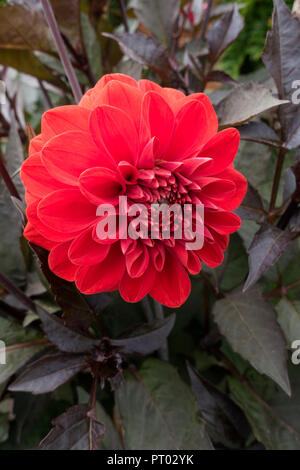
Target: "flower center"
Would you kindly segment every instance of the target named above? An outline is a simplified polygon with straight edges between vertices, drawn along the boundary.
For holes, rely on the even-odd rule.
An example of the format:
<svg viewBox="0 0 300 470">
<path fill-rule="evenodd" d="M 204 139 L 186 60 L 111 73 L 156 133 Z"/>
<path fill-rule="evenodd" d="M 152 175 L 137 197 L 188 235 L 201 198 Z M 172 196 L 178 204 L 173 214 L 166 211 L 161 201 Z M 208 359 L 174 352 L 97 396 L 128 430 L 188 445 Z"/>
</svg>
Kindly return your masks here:
<svg viewBox="0 0 300 470">
<path fill-rule="evenodd" d="M 201 189 L 200 187 L 182 174 L 181 171 L 181 163 L 169 162 L 158 162 L 153 169 L 140 169 L 138 173 L 136 184 L 128 185 L 126 192 L 127 196 L 136 202 L 141 203 L 175 204 L 176 203 L 181 205 L 195 202 L 193 196 L 192 191 Z"/>
</svg>

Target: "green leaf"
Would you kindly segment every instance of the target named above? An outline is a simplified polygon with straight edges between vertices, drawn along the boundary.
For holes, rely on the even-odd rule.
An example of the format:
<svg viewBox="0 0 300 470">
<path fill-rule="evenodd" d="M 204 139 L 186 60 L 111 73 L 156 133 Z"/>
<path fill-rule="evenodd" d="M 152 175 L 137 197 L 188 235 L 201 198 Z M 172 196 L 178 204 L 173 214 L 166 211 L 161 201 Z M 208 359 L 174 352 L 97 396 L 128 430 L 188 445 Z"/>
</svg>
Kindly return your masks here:
<svg viewBox="0 0 300 470">
<path fill-rule="evenodd" d="M 300 340 L 300 300 L 291 300 L 287 298 L 282 298 L 278 304 L 276 305 L 276 309 L 278 313 L 278 321 L 282 328 L 288 341 L 291 343 L 295 340 Z"/>
<path fill-rule="evenodd" d="M 279 98 L 292 100 L 292 96 L 295 91 L 293 85 L 295 81 L 299 80 L 300 74 L 300 51 L 298 45 L 300 41 L 300 22 L 299 18 L 294 18 L 286 4 L 283 0 L 274 0 L 273 23 L 273 30 L 268 32 L 264 50 L 262 58 L 266 67 L 274 79 L 278 92 Z M 281 122 L 283 127 L 286 146 L 290 149 L 300 146 L 300 111 L 299 104 L 290 103 L 280 108 L 279 113 Z"/>
<path fill-rule="evenodd" d="M 26 329 L 14 321 L 6 318 L 0 315 L 0 338 L 6 345 L 6 365 L 0 365 L 0 384 L 3 383 L 22 367 L 37 353 L 42 350 L 45 346 L 42 342 L 43 340 L 41 335 L 32 329 Z"/>
<path fill-rule="evenodd" d="M 19 214 L 13 203 L 9 192 L 4 182 L 0 180 L 0 270 L 8 277 L 19 285 L 25 284 L 26 275 L 25 265 L 21 250 L 20 241 L 22 233 L 22 222 Z M 14 118 L 11 124 L 10 131 L 6 148 L 5 159 L 6 167 L 8 172 L 11 176 L 19 193 L 22 197 L 24 190 L 23 186 L 18 175 L 13 177 L 18 171 L 23 161 L 23 150 Z"/>
<path fill-rule="evenodd" d="M 191 390 L 180 378 L 174 366 L 155 359 L 147 359 L 139 372 L 130 371 L 126 375 L 125 383 L 116 393 L 117 404 L 124 430 L 124 437 L 126 449 L 131 450 L 142 450 L 146 449 L 157 450 L 180 450 L 193 449 L 203 450 L 212 448 L 203 426 L 197 419 L 197 407 L 195 398 Z"/>
<path fill-rule="evenodd" d="M 273 96 L 270 90 L 261 84 L 250 82 L 236 87 L 218 104 L 216 109 L 219 119 L 219 125 L 221 129 L 234 126 L 238 126 L 248 121 L 258 115 L 277 106 L 287 103 L 287 100 L 281 100 Z"/>
<path fill-rule="evenodd" d="M 288 247 L 293 240 L 294 234 L 290 232 L 284 231 L 272 225 L 264 224 L 255 235 L 253 240 L 248 250 L 249 256 L 249 274 L 244 287 L 244 291 L 245 291 L 254 285 L 258 281 L 268 268 L 274 264 L 280 257 Z"/>
<path fill-rule="evenodd" d="M 300 435 L 299 418 L 300 405 L 299 401 L 300 391 L 299 373 L 295 370 L 295 381 L 292 377 L 292 397 L 289 398 L 279 390 L 274 397 L 265 401 L 262 396 L 256 392 L 248 388 L 236 379 L 232 377 L 228 378 L 231 393 L 233 398 L 245 413 L 247 418 L 258 441 L 262 442 L 267 450 L 300 450 Z"/>
<path fill-rule="evenodd" d="M 153 34 L 156 39 L 166 47 L 171 46 L 172 36 L 174 32 L 174 26 L 180 11 L 180 0 L 170 0 L 166 1 L 156 0 L 134 0 L 132 6 L 137 17 L 140 22 Z"/>
<path fill-rule="evenodd" d="M 290 388 L 286 365 L 287 356 L 285 346 L 285 341 L 281 330 L 276 320 L 276 315 L 272 305 L 265 300 L 260 288 L 258 286 L 242 294 L 240 288 L 226 295 L 224 299 L 219 300 L 215 303 L 213 311 L 214 318 L 221 332 L 225 337 L 235 352 L 239 353 L 244 359 L 248 360 L 256 370 L 271 377 L 287 394 L 290 394 Z"/>
</svg>

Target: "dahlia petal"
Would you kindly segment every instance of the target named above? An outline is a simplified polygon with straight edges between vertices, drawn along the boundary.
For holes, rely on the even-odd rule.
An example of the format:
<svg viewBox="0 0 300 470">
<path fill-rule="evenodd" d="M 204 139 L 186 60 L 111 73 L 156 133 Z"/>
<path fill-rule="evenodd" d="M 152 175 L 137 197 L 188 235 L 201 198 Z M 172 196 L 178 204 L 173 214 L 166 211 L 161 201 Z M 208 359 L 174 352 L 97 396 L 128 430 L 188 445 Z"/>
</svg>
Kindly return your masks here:
<svg viewBox="0 0 300 470">
<path fill-rule="evenodd" d="M 94 87 L 96 91 L 98 91 L 102 88 L 103 88 L 111 81 L 118 81 L 134 87 L 138 87 L 136 80 L 133 78 L 127 75 L 120 73 L 110 73 L 112 74 L 107 74 L 102 77 L 101 78 Z"/>
<path fill-rule="evenodd" d="M 62 106 L 51 109 L 45 112 L 42 117 L 41 126 L 42 135 L 45 141 L 45 142 L 55 136 L 63 133 L 67 131 L 71 131 L 78 130 L 88 132 L 88 126 L 90 111 L 86 109 L 76 105 L 65 105 L 67 106 Z"/>
<path fill-rule="evenodd" d="M 75 278 L 76 270 L 77 272 L 78 267 L 71 262 L 68 257 L 68 251 L 71 242 L 65 242 L 60 244 L 59 244 L 52 248 L 49 255 L 48 260 L 49 267 L 54 274 L 68 281 L 73 282 Z"/>
<path fill-rule="evenodd" d="M 161 272 L 163 269 L 165 261 L 166 254 L 164 245 L 159 243 L 155 243 L 154 247 L 150 250 L 151 260 L 156 271 Z"/>
<path fill-rule="evenodd" d="M 93 103 L 94 105 L 95 93 L 95 87 L 90 89 L 82 96 L 82 97 L 78 104 L 81 107 L 91 110 L 94 108 Z"/>
<path fill-rule="evenodd" d="M 107 245 L 111 245 L 120 240 L 123 241 L 124 235 L 127 231 L 127 224 L 122 224 L 120 228 L 118 217 L 116 221 L 116 213 L 108 213 L 111 211 L 104 211 L 106 214 L 102 217 L 98 217 L 98 223 L 93 227 L 93 231 L 92 236 L 95 242 L 101 244 Z M 103 226 L 99 227 L 99 223 L 103 221 Z M 102 232 L 105 231 L 105 233 Z"/>
<path fill-rule="evenodd" d="M 175 245 L 173 249 L 181 263 L 185 266 L 187 266 L 188 254 L 185 246 L 185 242 L 178 240 L 177 240 Z"/>
<path fill-rule="evenodd" d="M 98 99 L 95 100 L 95 105 L 109 105 L 120 109 L 126 113 L 131 117 L 135 124 L 137 132 L 139 131 L 141 111 L 142 101 L 143 95 L 141 91 L 137 88 L 120 81 L 114 80 L 110 80 L 107 84 L 103 89 L 99 95 Z"/>
<path fill-rule="evenodd" d="M 93 238 L 92 234 L 92 230 L 93 229 L 89 228 L 79 235 L 71 244 L 68 253 L 69 258 L 71 262 L 77 265 L 91 265 L 96 264 L 101 262 L 105 259 L 108 254 L 111 245 L 106 245 L 97 243 Z"/>
<path fill-rule="evenodd" d="M 193 181 L 202 176 L 204 175 L 204 170 L 211 167 L 214 161 L 210 158 L 202 158 L 196 157 L 198 158 L 189 158 L 183 161 L 180 171 L 180 173 L 184 175 L 189 178 L 192 178 Z"/>
<path fill-rule="evenodd" d="M 135 165 L 136 163 L 138 152 L 138 134 L 133 121 L 128 114 L 117 108 L 107 105 L 103 105 L 96 108 L 92 113 L 90 119 L 90 131 L 94 140 L 100 148 L 104 145 L 116 163 L 123 161 L 127 161 Z"/>
<path fill-rule="evenodd" d="M 117 204 L 119 201 L 119 195 L 124 193 L 125 186 L 122 182 L 120 175 L 115 171 L 108 168 L 97 167 L 95 168 L 89 168 L 80 175 L 79 180 L 79 186 L 81 191 L 92 203 L 97 205 L 104 203 Z"/>
<path fill-rule="evenodd" d="M 218 233 L 214 230 L 211 227 L 210 229 L 210 233 L 213 241 L 217 243 L 222 251 L 224 251 L 228 248 L 229 242 L 229 238 L 230 240 L 229 234 L 222 234 Z"/>
<path fill-rule="evenodd" d="M 207 142 L 210 138 L 216 134 L 218 130 L 218 119 L 216 113 L 208 96 L 203 93 L 196 93 L 184 97 L 180 100 L 174 101 L 172 103 L 172 108 L 174 113 L 177 114 L 183 106 L 191 101 L 196 100 L 204 106 L 206 113 L 207 127 L 207 131 L 203 143 Z"/>
<path fill-rule="evenodd" d="M 29 147 L 29 155 L 31 155 L 41 150 L 44 144 L 44 139 L 41 133 L 30 140 Z"/>
<path fill-rule="evenodd" d="M 198 255 L 194 251 L 190 250 L 187 250 L 188 257 L 187 262 L 187 266 L 186 266 L 190 274 L 194 275 L 198 274 L 201 270 L 201 262 Z"/>
<path fill-rule="evenodd" d="M 113 80 L 116 80 L 136 88 L 137 87 L 137 83 L 133 78 L 123 74 L 117 73 L 113 74 L 107 74 L 102 77 L 96 84 L 93 88 L 87 91 L 79 102 L 79 106 L 81 106 L 89 109 L 93 109 L 98 106 L 97 101 L 99 94 L 108 83 Z"/>
<path fill-rule="evenodd" d="M 126 266 L 128 274 L 132 278 L 137 278 L 143 275 L 147 268 L 149 264 L 149 253 L 147 247 L 146 248 L 142 242 L 136 246 L 135 250 L 129 252 L 126 256 Z"/>
<path fill-rule="evenodd" d="M 120 249 L 120 243 L 115 243 L 110 248 L 110 250 L 107 256 L 102 262 L 92 266 L 83 266 L 78 269 L 76 274 L 75 281 L 77 287 L 83 294 L 91 294 L 109 291 L 116 290 L 121 279 L 125 271 L 125 263 L 124 258 Z"/>
<path fill-rule="evenodd" d="M 20 174 L 22 182 L 24 183 L 25 187 L 30 188 L 31 194 L 36 197 L 41 198 L 47 195 L 48 193 L 65 187 L 65 185 L 59 181 L 53 178 L 46 169 L 41 159 L 40 152 L 33 154 L 25 160 L 22 165 Z"/>
<path fill-rule="evenodd" d="M 218 266 L 223 262 L 224 256 L 222 251 L 217 243 L 205 243 L 202 249 L 197 251 L 197 253 L 201 260 L 209 267 L 214 267 Z"/>
<path fill-rule="evenodd" d="M 125 271 L 119 286 L 120 294 L 126 302 L 137 302 L 144 298 L 149 292 L 152 288 L 154 284 L 156 275 L 155 270 L 150 264 L 143 275 L 137 278 L 133 278 Z"/>
<path fill-rule="evenodd" d="M 127 162 L 123 162 L 121 161 L 118 165 L 118 170 L 120 174 L 124 180 L 127 184 L 134 184 L 137 182 L 138 176 L 138 171 L 136 167 Z"/>
<path fill-rule="evenodd" d="M 46 238 L 41 235 L 34 227 L 30 222 L 28 222 L 23 233 L 24 237 L 30 242 L 46 249 L 47 250 L 51 250 L 57 243 Z"/>
<path fill-rule="evenodd" d="M 54 230 L 48 226 L 44 224 L 42 220 L 38 217 L 37 213 L 38 207 L 40 201 L 39 199 L 29 204 L 26 210 L 26 213 L 28 220 L 33 226 L 38 233 L 45 238 L 50 240 L 56 243 L 56 244 L 70 240 L 74 238 L 74 236 L 78 235 L 78 232 L 73 233 L 69 233 L 61 232 L 57 230 Z"/>
<path fill-rule="evenodd" d="M 245 177 L 237 171 L 229 168 L 222 172 L 218 174 L 218 177 L 234 182 L 236 188 L 234 194 L 230 195 L 223 199 L 218 201 L 218 207 L 227 210 L 231 211 L 236 209 L 240 205 L 244 198 L 247 191 L 247 181 Z"/>
<path fill-rule="evenodd" d="M 196 101 L 190 101 L 181 108 L 176 117 L 176 122 L 172 139 L 170 145 L 164 158 L 167 160 L 178 161 L 195 155 L 195 154 L 203 143 L 203 139 L 207 131 L 206 113 L 203 105 Z"/>
<path fill-rule="evenodd" d="M 138 82 L 138 86 L 141 91 L 145 94 L 150 91 L 153 91 L 157 93 L 170 102 L 176 101 L 185 97 L 184 93 L 178 90 L 171 88 L 166 87 L 162 87 L 156 83 L 146 79 L 142 79 Z"/>
<path fill-rule="evenodd" d="M 172 88 L 165 87 L 163 88 L 162 89 L 162 93 L 165 99 L 169 102 L 172 108 L 173 102 L 176 102 L 185 97 L 184 93 L 179 90 Z"/>
<path fill-rule="evenodd" d="M 226 199 L 232 197 L 236 192 L 236 185 L 233 180 L 220 178 L 210 177 L 202 177 L 197 180 L 197 182 L 200 186 L 202 190 L 201 192 L 200 199 L 203 196 L 218 201 Z"/>
<path fill-rule="evenodd" d="M 66 233 L 71 233 L 85 229 L 93 223 L 96 219 L 96 207 L 89 202 L 80 192 L 79 189 L 62 189 L 54 192 L 42 199 L 38 206 L 38 216 L 44 224 L 55 230 L 59 231 L 60 230 Z"/>
<path fill-rule="evenodd" d="M 144 147 L 142 152 L 138 160 L 137 166 L 140 168 L 147 169 L 151 169 L 153 168 L 155 163 L 155 159 L 157 155 L 159 147 L 159 142 L 157 138 L 153 137 Z"/>
<path fill-rule="evenodd" d="M 125 239 L 120 240 L 121 250 L 124 255 L 135 249 L 137 242 L 137 241 L 138 240 L 134 239 L 127 238 Z"/>
<path fill-rule="evenodd" d="M 140 79 L 138 83 L 138 88 L 144 93 L 146 93 L 150 91 L 154 91 L 162 95 L 163 93 L 163 88 L 159 85 L 156 83 L 146 79 Z"/>
<path fill-rule="evenodd" d="M 178 307 L 184 303 L 190 294 L 191 286 L 191 282 L 186 270 L 177 258 L 178 257 L 172 255 L 169 250 L 166 253 L 165 265 L 163 270 L 157 277 L 154 285 L 149 294 L 156 300 L 166 306 L 173 308 Z"/>
<path fill-rule="evenodd" d="M 69 131 L 54 137 L 46 143 L 41 153 L 42 160 L 47 170 L 53 177 L 66 184 L 75 186 L 78 185 L 78 179 L 81 173 L 88 168 L 98 166 L 102 163 L 103 156 L 89 134 L 81 131 Z M 109 159 L 108 155 L 106 158 Z"/>
<path fill-rule="evenodd" d="M 216 175 L 221 172 L 225 170 L 233 161 L 236 154 L 238 150 L 240 138 L 239 133 L 236 129 L 232 128 L 228 128 L 218 133 L 211 138 L 201 150 L 198 155 L 199 158 L 212 158 L 214 163 L 210 166 L 202 171 L 202 176 L 211 175 Z"/>
<path fill-rule="evenodd" d="M 163 156 L 169 145 L 171 140 L 175 121 L 174 114 L 166 101 L 157 93 L 152 91 L 147 93 L 146 93 L 143 99 L 142 110 L 141 129 L 140 133 L 142 140 L 147 141 L 153 137 L 157 137 L 159 141 L 158 157 Z M 150 132 L 150 135 L 147 133 Z"/>
<path fill-rule="evenodd" d="M 239 229 L 241 224 L 241 220 L 236 214 L 229 212 L 221 210 L 209 209 L 206 208 L 204 218 L 205 224 L 212 228 L 217 232 L 221 234 L 226 234 L 233 233 Z"/>
</svg>

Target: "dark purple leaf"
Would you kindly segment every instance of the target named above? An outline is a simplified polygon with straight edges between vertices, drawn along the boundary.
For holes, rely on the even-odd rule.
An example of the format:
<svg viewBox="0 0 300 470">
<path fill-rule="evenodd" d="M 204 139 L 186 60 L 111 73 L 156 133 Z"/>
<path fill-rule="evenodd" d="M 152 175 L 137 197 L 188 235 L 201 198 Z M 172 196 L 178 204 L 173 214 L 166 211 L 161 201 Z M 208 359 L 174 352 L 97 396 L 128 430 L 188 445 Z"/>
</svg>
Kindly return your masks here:
<svg viewBox="0 0 300 470">
<path fill-rule="evenodd" d="M 58 277 L 49 269 L 48 262 L 48 253 L 45 249 L 31 243 L 30 245 L 37 256 L 43 273 L 50 285 L 56 301 L 63 311 L 63 317 L 68 326 L 77 330 L 80 332 L 86 332 L 93 321 L 93 310 L 86 299 L 78 290 L 73 283 L 68 282 Z M 98 301 L 96 302 L 98 310 L 102 299 L 102 294 L 99 294 Z"/>
<path fill-rule="evenodd" d="M 96 346 L 100 344 L 100 341 L 82 334 L 68 327 L 60 318 L 53 314 L 50 314 L 41 308 L 37 308 L 37 312 L 42 322 L 42 327 L 48 338 L 55 345 L 62 351 L 72 353 L 78 353 L 89 352 Z"/>
<path fill-rule="evenodd" d="M 171 45 L 172 35 L 174 31 L 174 26 L 180 12 L 180 0 L 169 0 L 165 1 L 159 0 L 134 0 L 132 6 L 136 15 L 139 20 L 156 38 L 156 39 L 166 47 Z"/>
<path fill-rule="evenodd" d="M 276 133 L 273 129 L 263 122 L 250 122 L 242 126 L 238 127 L 240 134 L 242 140 L 256 142 L 272 146 L 280 146 L 280 139 Z"/>
<path fill-rule="evenodd" d="M 264 209 L 262 200 L 257 190 L 248 182 L 247 192 L 241 204 L 238 209 L 234 212 L 243 219 L 248 220 L 252 220 L 261 223 L 266 219 L 267 214 Z"/>
<path fill-rule="evenodd" d="M 169 59 L 167 50 L 152 38 L 140 33 L 136 33 L 132 34 L 128 33 L 121 33 L 115 34 L 103 33 L 104 36 L 109 37 L 117 41 L 123 53 L 133 60 L 154 70 L 161 78 L 167 82 L 169 81 L 173 71 Z"/>
<path fill-rule="evenodd" d="M 249 274 L 244 287 L 244 291 L 245 291 L 255 284 L 269 267 L 273 265 L 279 258 L 287 248 L 295 235 L 287 231 L 284 231 L 272 225 L 264 224 L 255 235 L 255 236 L 248 250 L 249 256 Z"/>
<path fill-rule="evenodd" d="M 112 345 L 122 348 L 120 352 L 126 355 L 136 354 L 147 355 L 151 354 L 160 348 L 170 333 L 174 325 L 176 316 L 173 314 L 162 320 L 157 320 L 152 324 L 143 326 L 134 330 L 131 336 L 128 337 L 111 340 Z"/>
<path fill-rule="evenodd" d="M 285 99 L 292 100 L 292 95 L 296 91 L 293 85 L 295 81 L 299 80 L 300 74 L 300 51 L 299 47 L 300 39 L 300 20 L 293 17 L 289 9 L 283 0 L 274 0 L 273 23 L 273 30 L 268 32 L 265 47 L 262 58 L 266 67 L 274 79 L 278 91 L 279 99 Z M 299 104 L 288 103 L 279 109 L 280 119 L 284 132 L 284 138 L 287 148 L 291 149 L 300 145 L 300 108 Z"/>
<path fill-rule="evenodd" d="M 203 377 L 201 377 L 188 363 L 188 371 L 191 382 L 192 389 L 196 397 L 200 414 L 207 423 L 212 434 L 213 439 L 231 447 L 239 447 L 242 443 L 243 438 L 247 438 L 250 431 L 249 426 L 243 414 L 237 406 L 232 402 L 228 396 L 221 392 Z"/>
<path fill-rule="evenodd" d="M 286 342 L 283 333 L 276 320 L 276 313 L 272 305 L 264 297 L 260 286 L 256 286 L 245 293 L 239 288 L 227 294 L 224 298 L 217 301 L 214 305 L 213 314 L 220 331 L 225 337 L 234 351 L 241 355 L 244 359 L 248 360 L 253 367 L 260 373 L 268 375 L 273 380 L 289 395 L 291 391 L 288 377 L 286 360 L 287 362 Z"/>
<path fill-rule="evenodd" d="M 223 15 L 220 20 L 218 20 L 212 25 L 207 36 L 210 52 L 210 57 L 212 62 L 215 63 L 221 55 L 227 48 L 238 36 L 244 26 L 244 20 L 241 16 L 238 11 L 237 5 L 234 5 L 231 11 L 228 12 Z"/>
<path fill-rule="evenodd" d="M 15 391 L 19 391 L 30 392 L 34 394 L 39 394 L 51 392 L 67 381 L 85 367 L 88 365 L 82 356 L 71 355 L 58 353 L 59 354 L 49 355 L 45 356 L 31 364 L 27 368 L 10 386 L 8 390 Z"/>
<path fill-rule="evenodd" d="M 83 404 L 81 405 L 76 405 L 70 408 L 64 413 L 53 420 L 53 427 L 49 433 L 42 441 L 39 447 L 43 450 L 96 450 L 99 443 L 105 432 L 105 426 L 95 419 L 88 416 L 89 409 L 87 405 Z"/>
<path fill-rule="evenodd" d="M 207 78 L 207 82 L 218 82 L 236 85 L 240 83 L 237 81 L 228 74 L 223 71 L 219 70 L 213 70 L 209 75 Z"/>
<path fill-rule="evenodd" d="M 245 123 L 254 117 L 264 112 L 287 102 L 280 100 L 273 96 L 270 90 L 261 84 L 250 82 L 248 83 L 237 86 L 218 103 L 216 109 L 219 119 L 219 125 L 221 129 L 228 127 L 235 127 Z"/>
</svg>

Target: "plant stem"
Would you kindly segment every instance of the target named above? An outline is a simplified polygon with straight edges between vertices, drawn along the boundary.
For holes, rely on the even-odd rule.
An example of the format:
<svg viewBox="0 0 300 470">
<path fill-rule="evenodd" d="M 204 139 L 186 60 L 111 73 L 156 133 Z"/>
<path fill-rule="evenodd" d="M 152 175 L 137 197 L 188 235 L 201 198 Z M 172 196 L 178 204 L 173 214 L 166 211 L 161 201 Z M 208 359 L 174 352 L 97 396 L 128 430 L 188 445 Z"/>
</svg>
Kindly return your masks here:
<svg viewBox="0 0 300 470">
<path fill-rule="evenodd" d="M 148 296 L 146 296 L 142 299 L 141 303 L 143 307 L 148 323 L 152 323 L 153 321 L 153 315 L 151 307 Z"/>
<path fill-rule="evenodd" d="M 125 30 L 127 34 L 129 31 L 129 27 L 128 22 L 124 0 L 118 0 L 119 2 L 120 7 L 123 21 Z"/>
<path fill-rule="evenodd" d="M 56 21 L 52 7 L 49 0 L 41 0 L 42 6 L 48 23 L 53 35 L 58 51 L 61 60 L 66 74 L 67 76 L 76 102 L 79 102 L 82 96 L 82 92 L 80 86 L 73 68 L 64 43 Z"/>
<path fill-rule="evenodd" d="M 0 174 L 1 174 L 6 185 L 11 195 L 21 200 L 21 198 L 15 185 L 4 164 L 2 156 L 0 151 Z"/>
<path fill-rule="evenodd" d="M 51 99 L 47 90 L 44 85 L 42 80 L 38 79 L 38 82 L 46 103 L 48 108 L 49 109 L 53 108 L 53 105 Z"/>
<path fill-rule="evenodd" d="M 164 318 L 164 313 L 162 304 L 155 300 L 154 301 L 154 307 L 155 317 L 159 320 L 163 320 Z M 165 361 L 168 361 L 169 356 L 168 351 L 168 347 L 167 338 L 164 343 L 158 351 L 159 358 Z"/>
<path fill-rule="evenodd" d="M 51 343 L 46 339 L 48 338 L 43 338 L 41 339 L 35 340 L 23 343 L 14 344 L 14 345 L 7 346 L 3 349 L 7 352 L 8 352 L 16 350 L 34 346 L 45 345 L 49 345 L 50 347 Z M 0 352 L 2 352 L 2 349 L 0 349 Z"/>
<path fill-rule="evenodd" d="M 283 166 L 286 149 L 285 149 L 281 147 L 279 150 L 278 154 L 276 167 L 271 196 L 269 208 L 269 214 L 271 215 L 275 207 L 280 182 Z"/>
<path fill-rule="evenodd" d="M 207 4 L 207 8 L 206 8 L 201 30 L 200 37 L 201 40 L 204 40 L 209 21 L 211 11 L 212 7 L 212 0 L 208 0 Z"/>
<path fill-rule="evenodd" d="M 267 298 L 281 296 L 285 296 L 289 290 L 294 288 L 300 286 L 300 280 L 298 280 L 286 286 L 282 286 L 271 291 L 265 293 L 264 296 Z"/>
<path fill-rule="evenodd" d="M 92 369 L 93 381 L 93 382 L 90 393 L 90 409 L 88 413 L 88 416 L 90 420 L 89 429 L 89 446 L 90 450 L 95 450 L 93 447 L 93 438 L 92 434 L 93 430 L 93 422 L 96 418 L 96 407 L 97 393 L 99 382 L 99 365 L 97 362 Z"/>
</svg>

